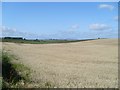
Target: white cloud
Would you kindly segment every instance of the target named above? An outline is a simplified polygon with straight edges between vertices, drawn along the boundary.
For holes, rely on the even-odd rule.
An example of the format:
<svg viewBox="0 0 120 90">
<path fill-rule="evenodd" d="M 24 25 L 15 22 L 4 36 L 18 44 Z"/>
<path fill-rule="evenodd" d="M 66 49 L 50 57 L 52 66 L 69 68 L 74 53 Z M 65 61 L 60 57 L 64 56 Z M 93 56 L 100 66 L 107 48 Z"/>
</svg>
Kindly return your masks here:
<svg viewBox="0 0 120 90">
<path fill-rule="evenodd" d="M 73 29 L 79 29 L 79 25 L 78 24 L 72 25 L 71 29 L 72 28 Z"/>
<path fill-rule="evenodd" d="M 2 33 L 3 32 L 7 32 L 5 31 L 10 32 L 15 32 L 17 30 L 15 28 L 11 28 L 3 26 L 1 28 Z"/>
<path fill-rule="evenodd" d="M 39 36 L 36 34 L 31 33 L 27 32 L 23 32 L 19 31 L 14 28 L 11 28 L 3 26 L 1 27 L 0 28 L 0 38 L 1 36 L 4 37 L 15 36 L 19 37 L 28 38 L 35 38 Z"/>
<path fill-rule="evenodd" d="M 79 29 L 79 25 L 77 24 L 73 24 L 75 25 L 72 25 L 68 31 L 71 32 L 73 32 Z"/>
<path fill-rule="evenodd" d="M 89 27 L 89 29 L 94 30 L 110 30 L 112 28 L 110 27 L 109 26 L 105 24 L 101 24 L 95 23 L 96 24 L 91 24 Z"/>
<path fill-rule="evenodd" d="M 101 4 L 100 3 L 99 8 L 103 9 L 101 8 L 112 10 L 114 9 L 114 6 L 112 5 L 105 4 Z"/>
<path fill-rule="evenodd" d="M 114 19 L 116 21 L 120 20 L 119 19 L 118 16 L 115 16 Z"/>
</svg>

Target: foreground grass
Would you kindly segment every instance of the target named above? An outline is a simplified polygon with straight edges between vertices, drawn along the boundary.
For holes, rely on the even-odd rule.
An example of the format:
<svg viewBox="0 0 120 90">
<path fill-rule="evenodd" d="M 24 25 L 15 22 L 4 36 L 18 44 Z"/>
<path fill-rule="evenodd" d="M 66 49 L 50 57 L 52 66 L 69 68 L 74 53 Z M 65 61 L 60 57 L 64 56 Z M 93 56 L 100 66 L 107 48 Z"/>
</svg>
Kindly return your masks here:
<svg viewBox="0 0 120 90">
<path fill-rule="evenodd" d="M 7 88 L 54 88 L 54 85 L 50 82 L 43 82 L 42 84 L 36 83 L 34 83 L 34 82 L 30 80 L 30 73 L 32 73 L 32 71 L 27 67 L 20 63 L 19 64 L 17 58 L 13 55 L 10 54 L 10 53 L 3 51 L 0 58 L 2 58 L 2 77 L 0 77 L 0 88 L 4 88 L 2 89 Z"/>
<path fill-rule="evenodd" d="M 13 55 L 12 55 L 9 53 L 4 51 L 2 52 L 0 51 L 1 53 L 0 58 L 2 58 L 2 77 L 0 77 L 0 90 L 3 88 L 36 88 L 34 87 L 41 88 L 48 88 L 52 87 L 52 88 L 55 86 L 51 86 L 53 85 L 49 82 L 44 82 L 44 85 L 39 85 L 35 83 L 30 80 L 30 76 L 31 70 L 27 67 L 17 61 L 17 58 Z"/>
<path fill-rule="evenodd" d="M 2 89 L 2 52 L 0 52 L 0 90 Z"/>
<path fill-rule="evenodd" d="M 30 70 L 26 67 L 23 65 L 16 62 L 14 62 L 15 57 L 14 56 L 7 53 L 8 52 L 3 51 L 2 54 L 2 88 L 22 88 L 26 87 L 26 83 L 30 82 L 29 81 L 29 76 Z"/>
</svg>

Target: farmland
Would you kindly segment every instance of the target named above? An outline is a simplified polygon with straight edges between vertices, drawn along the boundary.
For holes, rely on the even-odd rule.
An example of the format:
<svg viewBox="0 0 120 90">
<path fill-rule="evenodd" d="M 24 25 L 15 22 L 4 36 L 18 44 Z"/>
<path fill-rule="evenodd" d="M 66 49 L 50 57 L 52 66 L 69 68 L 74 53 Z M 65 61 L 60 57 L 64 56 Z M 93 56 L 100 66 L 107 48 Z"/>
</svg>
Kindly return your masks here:
<svg viewBox="0 0 120 90">
<path fill-rule="evenodd" d="M 27 86 L 30 87 L 49 87 L 68 88 L 78 88 L 76 87 L 83 88 L 113 88 L 118 87 L 118 44 L 117 39 L 100 39 L 98 40 L 94 40 L 79 42 L 64 43 L 40 44 L 36 43 L 32 44 L 28 43 L 23 43 L 3 42 L 3 49 L 4 49 L 8 52 L 18 57 L 19 62 L 31 69 L 30 78 L 32 85 Z"/>
<path fill-rule="evenodd" d="M 45 44 L 58 43 L 65 43 L 78 42 L 83 41 L 94 40 L 96 39 L 92 39 L 78 40 L 74 40 L 60 39 L 47 39 L 43 40 L 33 39 L 34 40 L 26 39 L 0 39 L 0 41 L 5 42 L 9 42 L 18 43 L 31 44 Z"/>
</svg>

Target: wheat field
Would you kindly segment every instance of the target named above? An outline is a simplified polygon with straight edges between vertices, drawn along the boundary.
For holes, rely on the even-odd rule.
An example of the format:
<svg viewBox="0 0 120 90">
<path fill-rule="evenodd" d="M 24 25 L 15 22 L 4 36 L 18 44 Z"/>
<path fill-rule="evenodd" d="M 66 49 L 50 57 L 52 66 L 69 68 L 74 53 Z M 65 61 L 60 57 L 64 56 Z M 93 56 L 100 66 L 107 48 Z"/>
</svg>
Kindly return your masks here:
<svg viewBox="0 0 120 90">
<path fill-rule="evenodd" d="M 17 56 L 19 61 L 23 64 L 30 68 L 32 72 L 31 71 L 30 79 L 31 77 L 31 82 L 37 87 L 43 86 L 45 85 L 53 87 L 66 88 L 113 88 L 118 87 L 118 44 L 117 39 L 100 39 L 98 40 L 88 41 L 69 43 L 49 44 L 21 44 L 13 43 L 3 42 L 3 49 L 5 49 L 11 53 Z"/>
</svg>

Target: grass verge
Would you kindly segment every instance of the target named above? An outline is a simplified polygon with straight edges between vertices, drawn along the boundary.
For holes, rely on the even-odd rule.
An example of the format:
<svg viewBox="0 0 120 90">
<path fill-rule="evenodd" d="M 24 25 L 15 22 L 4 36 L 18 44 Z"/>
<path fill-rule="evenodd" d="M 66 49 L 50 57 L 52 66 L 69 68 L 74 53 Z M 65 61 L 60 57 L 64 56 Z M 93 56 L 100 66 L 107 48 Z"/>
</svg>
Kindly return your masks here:
<svg viewBox="0 0 120 90">
<path fill-rule="evenodd" d="M 27 84 L 29 81 L 30 69 L 25 66 L 24 65 L 17 62 L 17 59 L 15 62 L 14 58 L 15 59 L 13 55 L 11 55 L 4 51 L 2 51 L 2 88 L 25 88 Z"/>
<path fill-rule="evenodd" d="M 1 84 L 1 88 L 4 88 L 2 89 L 7 88 L 54 88 L 54 85 L 50 82 L 43 82 L 42 84 L 40 83 L 34 83 L 34 82 L 30 80 L 30 73 L 32 73 L 32 71 L 27 67 L 20 63 L 18 59 L 17 60 L 16 56 L 12 55 L 4 50 L 3 51 L 1 57 L 2 55 L 2 77 L 0 79 L 1 83 L 0 84 Z"/>
</svg>

